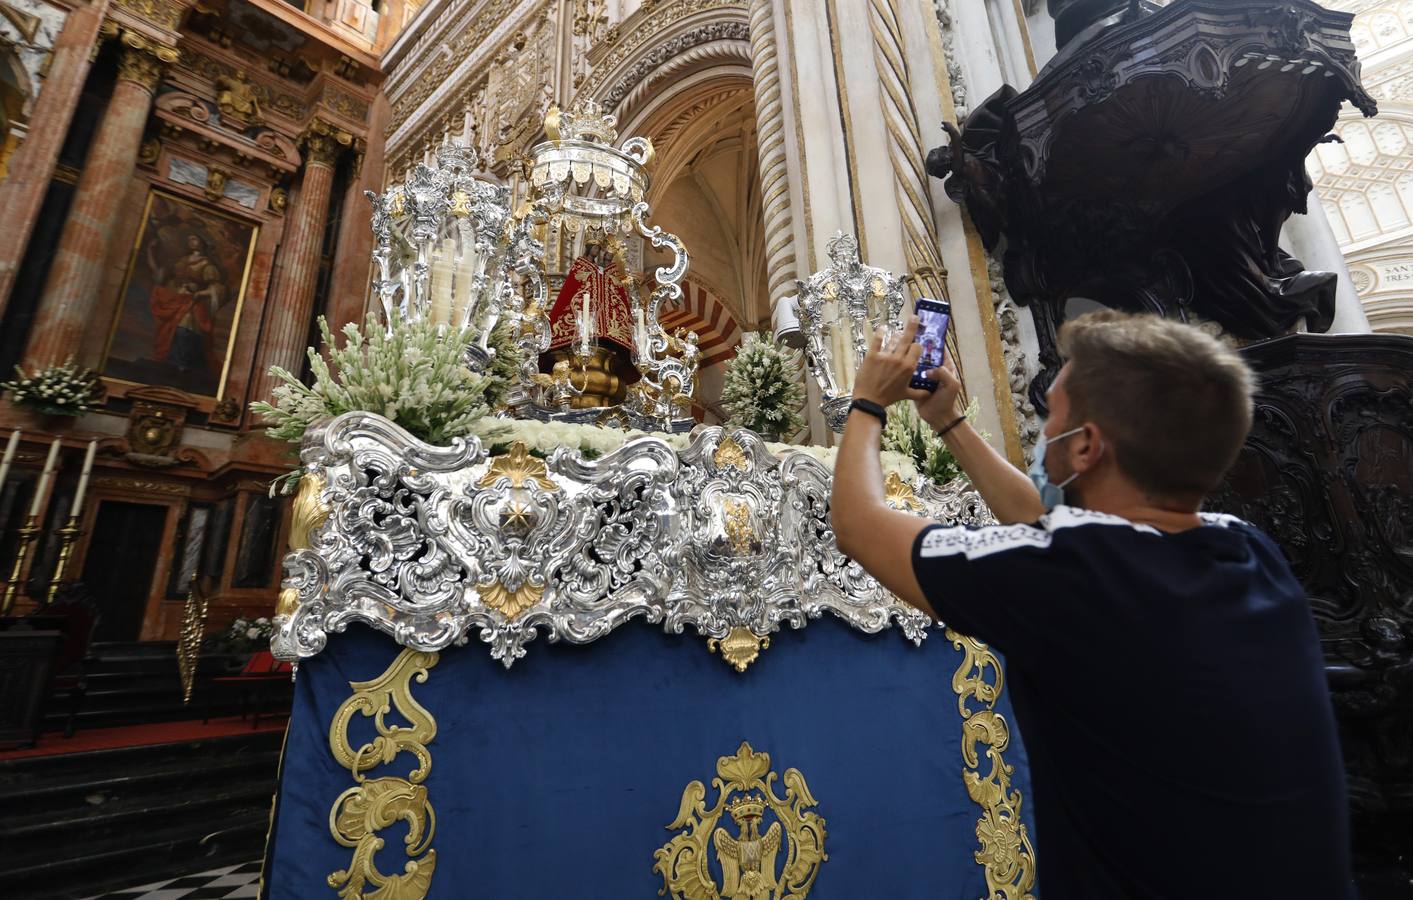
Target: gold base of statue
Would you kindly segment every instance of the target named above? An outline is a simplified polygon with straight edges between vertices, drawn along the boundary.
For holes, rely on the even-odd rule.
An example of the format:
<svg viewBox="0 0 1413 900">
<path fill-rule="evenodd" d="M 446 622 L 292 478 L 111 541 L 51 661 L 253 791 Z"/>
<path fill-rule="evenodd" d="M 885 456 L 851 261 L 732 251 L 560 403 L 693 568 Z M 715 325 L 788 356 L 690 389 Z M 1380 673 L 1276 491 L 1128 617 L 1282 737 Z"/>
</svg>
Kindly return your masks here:
<svg viewBox="0 0 1413 900">
<path fill-rule="evenodd" d="M 626 386 L 623 379 L 615 372 L 618 359 L 613 349 L 602 345 L 596 345 L 591 348 L 587 363 L 583 369 L 579 369 L 579 361 L 570 348 L 562 348 L 548 354 L 550 365 L 562 361 L 569 363 L 569 379 L 576 391 L 570 402 L 571 409 L 582 409 L 615 406 L 622 402 L 626 394 Z"/>
</svg>

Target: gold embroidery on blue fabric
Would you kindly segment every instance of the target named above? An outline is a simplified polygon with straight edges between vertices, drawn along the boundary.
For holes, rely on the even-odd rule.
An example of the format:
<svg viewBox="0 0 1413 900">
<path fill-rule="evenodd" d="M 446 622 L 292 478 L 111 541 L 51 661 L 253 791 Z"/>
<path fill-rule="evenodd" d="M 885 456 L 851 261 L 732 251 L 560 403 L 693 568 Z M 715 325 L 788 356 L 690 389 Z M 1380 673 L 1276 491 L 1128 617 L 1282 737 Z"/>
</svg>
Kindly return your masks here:
<svg viewBox="0 0 1413 900">
<path fill-rule="evenodd" d="M 688 783 L 681 798 L 677 818 L 666 828 L 680 832 L 654 854 L 654 869 L 665 881 L 659 892 L 676 900 L 788 900 L 805 900 L 823 862 L 829 859 L 824 850 L 825 821 L 810 808 L 818 805 L 800 772 L 793 768 L 784 770 L 785 799 L 777 797 L 772 786 L 777 776 L 770 768 L 770 755 L 756 752 L 744 741 L 735 755 L 719 757 L 713 786 L 719 794 L 713 809 L 706 809 L 706 789 L 700 780 Z M 709 858 L 713 846 L 722 877 L 719 885 L 713 874 Z M 737 833 L 717 824 L 727 816 Z M 777 861 L 782 849 L 786 855 L 783 864 Z M 776 820 L 765 827 L 768 813 Z"/>
<path fill-rule="evenodd" d="M 329 745 L 336 762 L 350 771 L 357 784 L 341 793 L 329 814 L 330 832 L 339 844 L 354 850 L 349 867 L 329 874 L 328 883 L 345 900 L 423 900 L 428 893 L 436 863 L 436 851 L 430 848 L 435 832 L 435 817 L 424 782 L 433 764 L 426 745 L 435 737 L 437 728 L 433 716 L 411 696 L 411 680 L 424 683 L 439 654 L 404 649 L 383 674 L 367 682 L 349 682 L 354 694 L 337 711 L 330 726 Z M 407 823 L 406 861 L 403 874 L 384 875 L 376 868 L 375 855 L 385 844 L 378 832 L 400 821 Z M 366 779 L 365 772 L 390 762 L 404 752 L 412 754 L 417 763 L 406 779 L 393 776 Z M 356 712 L 373 719 L 377 735 L 356 749 L 349 742 L 348 727 Z M 395 708 L 411 727 L 386 723 L 385 716 Z"/>
<path fill-rule="evenodd" d="M 954 675 L 952 683 L 963 723 L 962 752 L 964 764 L 962 775 L 968 794 L 983 811 L 975 829 L 980 848 L 975 854 L 976 862 L 984 868 L 988 900 L 1032 900 L 1036 877 L 1036 854 L 1021 816 L 1022 794 L 1010 785 L 1014 767 L 1004 762 L 1002 754 L 1010 742 L 1007 721 L 995 708 L 1004 688 L 1004 677 L 999 658 L 983 643 L 947 628 L 945 636 L 965 657 Z M 990 771 L 983 775 L 978 745 L 986 745 L 985 755 L 991 762 Z M 972 710 L 969 699 L 984 705 L 983 709 Z"/>
</svg>

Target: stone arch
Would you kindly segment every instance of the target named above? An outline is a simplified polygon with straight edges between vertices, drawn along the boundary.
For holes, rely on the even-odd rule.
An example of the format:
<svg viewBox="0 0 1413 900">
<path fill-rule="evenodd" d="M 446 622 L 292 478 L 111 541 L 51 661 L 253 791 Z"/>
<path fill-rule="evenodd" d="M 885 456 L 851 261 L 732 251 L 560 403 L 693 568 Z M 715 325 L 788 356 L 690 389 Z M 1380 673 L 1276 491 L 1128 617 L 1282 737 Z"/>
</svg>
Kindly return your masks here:
<svg viewBox="0 0 1413 900">
<path fill-rule="evenodd" d="M 735 317 L 710 287 L 698 279 L 689 276 L 683 285 L 683 301 L 675 308 L 665 311 L 659 321 L 669 333 L 679 327 L 689 329 L 698 333 L 702 368 L 708 368 L 724 362 L 732 356 L 740 342 L 742 333 Z"/>
</svg>

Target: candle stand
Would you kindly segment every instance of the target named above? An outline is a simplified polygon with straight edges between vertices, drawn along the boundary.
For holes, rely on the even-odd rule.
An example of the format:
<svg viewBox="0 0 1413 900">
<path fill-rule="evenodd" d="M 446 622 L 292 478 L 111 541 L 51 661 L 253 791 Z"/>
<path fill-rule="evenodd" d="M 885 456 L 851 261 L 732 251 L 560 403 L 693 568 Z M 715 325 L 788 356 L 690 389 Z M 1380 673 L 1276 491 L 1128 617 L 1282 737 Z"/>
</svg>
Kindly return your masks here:
<svg viewBox="0 0 1413 900">
<path fill-rule="evenodd" d="M 18 542 L 15 557 L 0 607 L 0 616 L 8 615 L 18 594 L 30 545 L 41 532 L 36 515 L 32 514 L 27 518 L 26 524 L 17 531 Z"/>
</svg>

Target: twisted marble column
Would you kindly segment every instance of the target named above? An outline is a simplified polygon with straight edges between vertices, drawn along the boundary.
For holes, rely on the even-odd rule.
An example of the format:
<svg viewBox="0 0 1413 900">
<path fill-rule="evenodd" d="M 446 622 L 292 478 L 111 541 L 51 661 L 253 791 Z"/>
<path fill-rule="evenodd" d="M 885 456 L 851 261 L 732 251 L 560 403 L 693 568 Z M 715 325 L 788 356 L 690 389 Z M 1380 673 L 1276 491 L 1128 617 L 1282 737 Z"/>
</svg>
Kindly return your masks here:
<svg viewBox="0 0 1413 900">
<path fill-rule="evenodd" d="M 131 32 L 123 32 L 118 74 L 109 104 L 93 138 L 47 280 L 26 351 L 26 359 L 32 366 L 63 362 L 80 344 L 97 310 L 103 270 L 113 230 L 127 196 L 154 93 L 166 67 L 178 58 L 178 51 Z"/>
<path fill-rule="evenodd" d="M 781 298 L 792 294 L 797 275 L 784 139 L 784 124 L 778 54 L 771 0 L 750 0 L 749 22 L 763 214 L 766 249 L 766 259 L 770 312 Z"/>
</svg>

